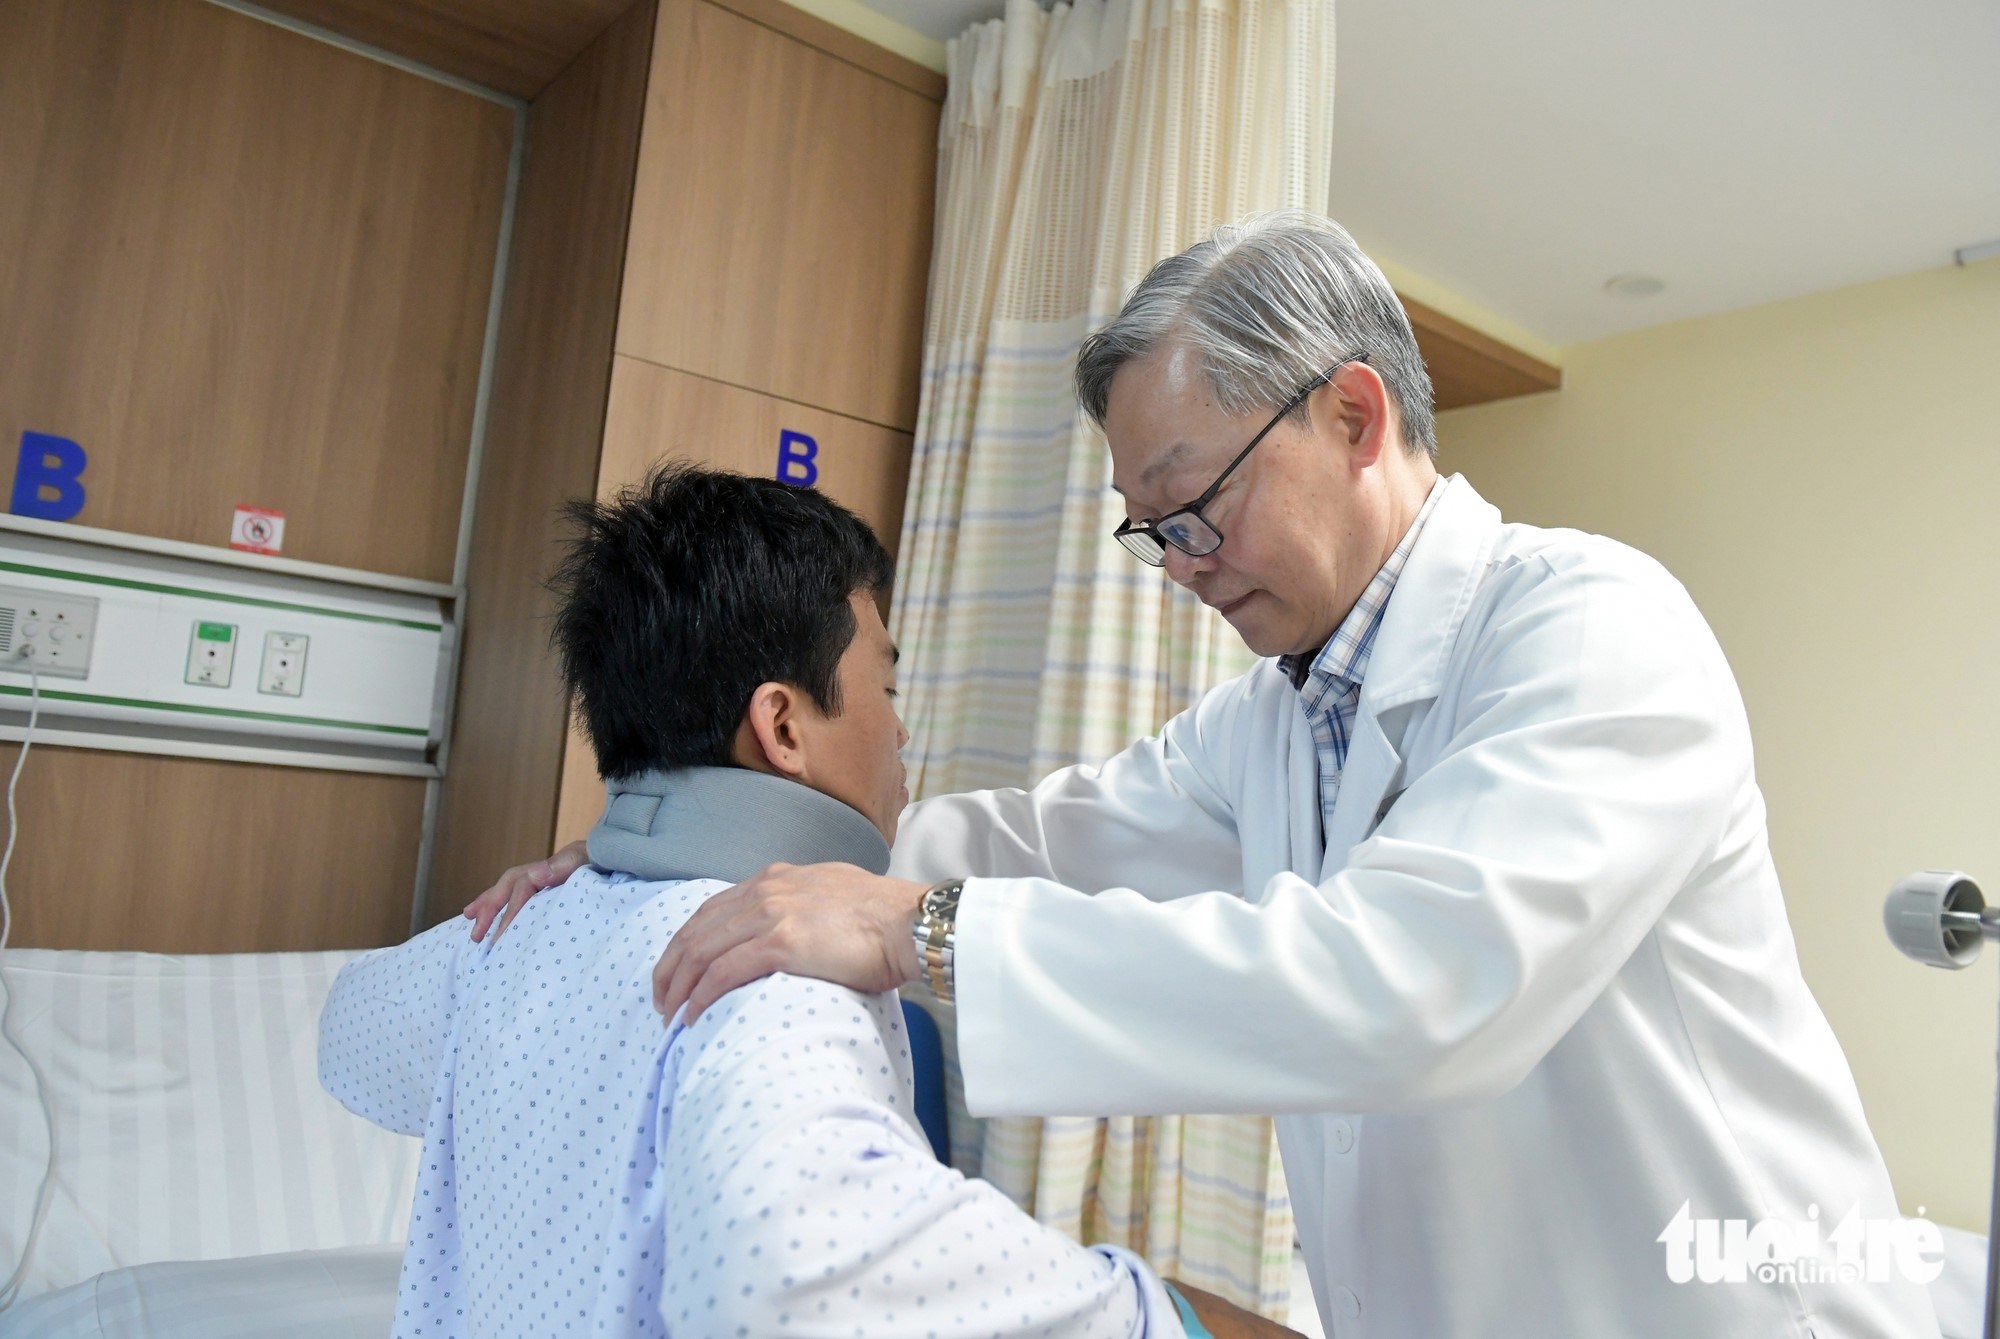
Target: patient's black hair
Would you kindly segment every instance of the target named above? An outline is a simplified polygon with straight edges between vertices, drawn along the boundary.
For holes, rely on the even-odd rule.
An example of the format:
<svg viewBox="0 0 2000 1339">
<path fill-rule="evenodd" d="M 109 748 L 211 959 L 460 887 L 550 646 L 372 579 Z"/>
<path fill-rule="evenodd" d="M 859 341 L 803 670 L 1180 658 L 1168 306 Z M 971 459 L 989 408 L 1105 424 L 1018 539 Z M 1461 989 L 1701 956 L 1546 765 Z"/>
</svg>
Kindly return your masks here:
<svg viewBox="0 0 2000 1339">
<path fill-rule="evenodd" d="M 616 781 L 650 769 L 731 764 L 731 743 L 754 689 L 770 680 L 799 688 L 826 714 L 839 714 L 838 665 L 858 629 L 849 600 L 856 591 L 879 597 L 893 578 L 893 561 L 866 522 L 818 492 L 693 464 L 663 464 L 607 501 L 576 500 L 565 511 L 576 532 L 550 585 L 558 604 L 552 636 L 566 688 L 576 706 L 603 778 Z"/>
</svg>

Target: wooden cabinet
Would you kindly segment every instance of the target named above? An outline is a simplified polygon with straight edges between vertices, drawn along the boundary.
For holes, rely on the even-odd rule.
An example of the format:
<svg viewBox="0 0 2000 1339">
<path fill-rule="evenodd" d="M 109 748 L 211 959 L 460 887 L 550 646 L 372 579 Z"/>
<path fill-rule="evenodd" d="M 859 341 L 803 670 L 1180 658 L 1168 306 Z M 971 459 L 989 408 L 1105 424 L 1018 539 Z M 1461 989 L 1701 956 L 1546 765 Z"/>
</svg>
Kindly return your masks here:
<svg viewBox="0 0 2000 1339">
<path fill-rule="evenodd" d="M 451 582 L 514 123 L 512 108 L 201 0 L 10 0 L 0 5 L 0 267 L 0 445 L 8 478 L 24 430 L 75 439 L 89 455 L 82 524 L 203 544 L 226 545 L 237 504 L 264 506 L 287 514 L 285 556 L 436 581 Z"/>
<path fill-rule="evenodd" d="M 939 104 L 891 80 L 711 3 L 671 0 L 661 8 L 638 172 L 617 349 L 625 355 L 903 430 L 914 429 L 931 227 Z"/>
<path fill-rule="evenodd" d="M 816 486 L 866 517 L 893 551 L 899 536 L 916 409 L 942 79 L 773 0 L 658 0 L 657 21 L 642 35 L 630 15 L 558 78 L 531 109 L 529 159 L 512 275 L 545 295 L 549 319 L 503 333 L 495 428 L 483 465 L 452 770 L 444 782 L 430 913 L 442 920 L 507 866 L 536 858 L 595 823 L 604 794 L 588 747 L 566 732 L 567 715 L 546 645 L 551 603 L 539 583 L 557 556 L 556 509 L 565 496 L 613 491 L 664 458 L 687 459 Z M 609 295 L 600 265 L 586 287 L 565 282 L 551 256 L 598 255 L 614 232 L 622 242 L 622 277 Z M 561 155 L 596 144 L 600 171 L 578 178 Z M 522 397 L 521 425 L 500 427 L 498 407 L 509 394 Z M 636 144 L 624 161 L 605 149 L 635 119 Z M 538 420 L 531 403 L 560 394 L 570 409 Z M 545 118 L 545 106 L 571 108 L 566 132 Z M 614 228 L 607 204 L 623 191 L 630 207 Z M 641 91 L 628 73 L 645 57 Z"/>
<path fill-rule="evenodd" d="M 667 458 L 698 461 L 732 470 L 810 484 L 866 519 L 893 554 L 898 542 L 913 439 L 909 433 L 620 355 L 614 362 L 599 473 L 600 492 L 637 479 L 654 463 Z"/>
</svg>

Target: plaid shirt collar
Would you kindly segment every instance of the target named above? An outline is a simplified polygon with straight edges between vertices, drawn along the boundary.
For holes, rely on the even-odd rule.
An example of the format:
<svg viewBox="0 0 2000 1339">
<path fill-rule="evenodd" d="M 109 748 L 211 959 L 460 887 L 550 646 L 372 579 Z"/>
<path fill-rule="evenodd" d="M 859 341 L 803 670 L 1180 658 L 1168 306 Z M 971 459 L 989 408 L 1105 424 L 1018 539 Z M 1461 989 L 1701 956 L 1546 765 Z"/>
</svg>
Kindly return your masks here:
<svg viewBox="0 0 2000 1339">
<path fill-rule="evenodd" d="M 1392 592 L 1426 522 L 1446 486 L 1445 476 L 1439 475 L 1411 526 L 1329 640 L 1309 661 L 1302 654 L 1279 657 L 1278 667 L 1311 703 L 1325 700 L 1328 688 L 1338 687 L 1343 694 L 1361 685 L 1372 656 L 1372 647 Z"/>
</svg>

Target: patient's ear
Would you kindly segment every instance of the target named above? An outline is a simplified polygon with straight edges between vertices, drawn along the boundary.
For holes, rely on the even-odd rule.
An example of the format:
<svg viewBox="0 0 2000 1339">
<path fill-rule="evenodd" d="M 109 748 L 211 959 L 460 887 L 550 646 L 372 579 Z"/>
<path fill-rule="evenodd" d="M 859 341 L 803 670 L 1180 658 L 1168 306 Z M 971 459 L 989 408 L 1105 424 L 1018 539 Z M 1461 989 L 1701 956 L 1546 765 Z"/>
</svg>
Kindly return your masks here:
<svg viewBox="0 0 2000 1339">
<path fill-rule="evenodd" d="M 778 682 L 764 682 L 754 691 L 734 739 L 732 753 L 739 767 L 800 779 L 806 770 L 806 752 L 801 726 L 802 697 L 796 689 Z"/>
</svg>

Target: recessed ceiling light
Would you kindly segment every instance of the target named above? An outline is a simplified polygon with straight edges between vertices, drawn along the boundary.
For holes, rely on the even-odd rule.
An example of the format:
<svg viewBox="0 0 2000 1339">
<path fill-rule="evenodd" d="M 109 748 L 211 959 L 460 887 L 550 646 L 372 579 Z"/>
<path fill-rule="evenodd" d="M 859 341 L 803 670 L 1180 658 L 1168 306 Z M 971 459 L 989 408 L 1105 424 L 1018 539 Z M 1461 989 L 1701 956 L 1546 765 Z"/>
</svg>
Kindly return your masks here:
<svg viewBox="0 0 2000 1339">
<path fill-rule="evenodd" d="M 1664 290 L 1665 285 L 1662 280 L 1654 276 L 1643 274 L 1630 273 L 1617 275 L 1606 281 L 1604 291 L 1617 298 L 1636 299 L 1649 298 L 1655 296 Z"/>
</svg>

